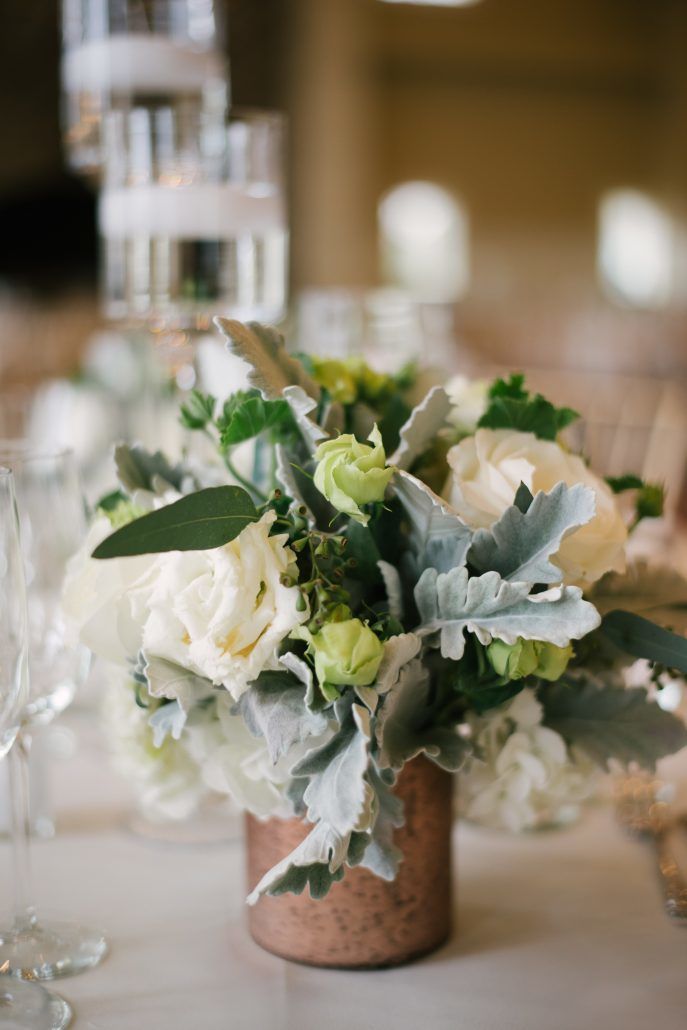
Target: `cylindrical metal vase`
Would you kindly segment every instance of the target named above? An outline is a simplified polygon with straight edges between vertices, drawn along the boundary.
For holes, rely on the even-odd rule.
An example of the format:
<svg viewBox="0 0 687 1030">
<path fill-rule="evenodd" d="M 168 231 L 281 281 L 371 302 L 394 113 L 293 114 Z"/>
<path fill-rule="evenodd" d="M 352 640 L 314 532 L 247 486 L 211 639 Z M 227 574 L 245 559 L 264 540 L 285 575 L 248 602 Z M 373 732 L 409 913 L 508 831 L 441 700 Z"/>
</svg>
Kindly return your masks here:
<svg viewBox="0 0 687 1030">
<path fill-rule="evenodd" d="M 254 940 L 266 950 L 287 959 L 316 966 L 346 968 L 378 968 L 403 964 L 439 948 L 451 933 L 451 873 L 452 777 L 424 758 L 417 758 L 405 767 L 394 790 L 405 805 L 405 825 L 395 833 L 395 842 L 404 854 L 396 880 L 388 883 L 362 867 L 346 869 L 344 879 L 334 884 L 326 898 L 314 901 L 308 894 L 264 897 L 249 911 L 249 929 Z M 285 857 L 308 833 L 312 826 L 298 819 L 286 820 L 274 819 L 264 822 L 247 815 L 247 868 L 249 889 L 253 888 L 266 872 Z"/>
</svg>

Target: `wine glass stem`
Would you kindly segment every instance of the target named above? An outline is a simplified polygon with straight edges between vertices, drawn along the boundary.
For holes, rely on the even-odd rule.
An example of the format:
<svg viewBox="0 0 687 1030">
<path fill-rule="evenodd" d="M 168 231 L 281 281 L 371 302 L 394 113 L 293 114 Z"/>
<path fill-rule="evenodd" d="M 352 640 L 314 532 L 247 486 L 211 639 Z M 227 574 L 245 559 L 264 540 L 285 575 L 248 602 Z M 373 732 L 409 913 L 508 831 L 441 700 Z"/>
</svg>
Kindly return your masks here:
<svg viewBox="0 0 687 1030">
<path fill-rule="evenodd" d="M 30 733 L 22 729 L 9 753 L 10 784 L 12 803 L 15 915 L 15 931 L 20 932 L 30 929 L 35 926 L 37 921 L 35 909 L 32 903 L 32 885 L 30 843 L 31 822 L 30 817 L 29 759 L 32 740 Z"/>
</svg>

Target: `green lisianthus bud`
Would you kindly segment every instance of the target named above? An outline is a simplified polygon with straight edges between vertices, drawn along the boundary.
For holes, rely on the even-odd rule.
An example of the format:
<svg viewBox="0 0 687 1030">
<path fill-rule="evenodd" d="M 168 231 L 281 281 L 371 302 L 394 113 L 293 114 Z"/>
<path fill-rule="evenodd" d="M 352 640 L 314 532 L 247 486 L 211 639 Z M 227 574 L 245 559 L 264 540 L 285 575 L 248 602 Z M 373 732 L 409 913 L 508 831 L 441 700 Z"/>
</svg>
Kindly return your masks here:
<svg viewBox="0 0 687 1030">
<path fill-rule="evenodd" d="M 320 684 L 331 684 L 337 686 L 366 686 L 374 683 L 384 652 L 383 644 L 367 625 L 357 618 L 326 623 L 319 632 L 312 634 L 304 626 L 297 629 L 292 636 L 308 641 L 308 652 L 314 658 L 316 675 Z"/>
<path fill-rule="evenodd" d="M 495 640 L 487 647 L 487 657 L 497 674 L 510 680 L 517 680 L 533 675 L 548 681 L 556 681 L 562 676 L 573 654 L 572 644 L 562 648 L 547 642 L 525 640 L 519 637 L 515 644 L 509 645 L 499 640 Z"/>
<path fill-rule="evenodd" d="M 358 390 L 354 375 L 343 361 L 311 357 L 313 375 L 318 384 L 325 388 L 333 400 L 345 404 L 351 404 L 356 401 Z"/>
<path fill-rule="evenodd" d="M 372 446 L 360 442 L 351 434 L 344 434 L 335 439 L 326 441 L 318 446 L 315 457 L 318 463 L 314 476 L 315 486 L 337 510 L 349 516 L 365 526 L 370 517 L 361 511 L 359 505 L 383 500 L 386 488 L 395 470 L 393 467 L 385 468 L 386 458 L 379 429 L 375 425 L 368 439 Z"/>
</svg>

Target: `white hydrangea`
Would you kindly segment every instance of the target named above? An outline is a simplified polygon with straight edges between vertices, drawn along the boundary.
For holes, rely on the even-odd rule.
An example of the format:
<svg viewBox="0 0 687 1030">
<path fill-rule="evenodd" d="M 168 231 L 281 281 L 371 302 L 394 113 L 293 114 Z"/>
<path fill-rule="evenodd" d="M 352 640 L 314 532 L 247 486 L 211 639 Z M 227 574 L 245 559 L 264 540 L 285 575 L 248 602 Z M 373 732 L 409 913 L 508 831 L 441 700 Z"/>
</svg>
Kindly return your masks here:
<svg viewBox="0 0 687 1030">
<path fill-rule="evenodd" d="M 542 725 L 543 710 L 532 689 L 527 688 L 506 704 L 482 717 L 474 717 L 472 725 L 474 739 L 481 757 L 472 759 L 459 781 L 459 803 L 461 813 L 469 819 L 490 827 L 518 832 L 542 826 L 570 821 L 577 816 L 579 804 L 593 793 L 598 776 L 597 768 L 585 757 L 569 751 L 564 740 L 558 733 Z"/>
<path fill-rule="evenodd" d="M 140 812 L 151 821 L 182 820 L 194 814 L 200 805 L 211 793 L 203 777 L 201 768 L 187 746 L 186 733 L 178 742 L 169 735 L 159 749 L 153 742 L 153 732 L 148 723 L 150 712 L 136 703 L 135 684 L 120 669 L 112 668 L 108 671 L 103 707 L 106 735 L 115 770 L 132 786 Z"/>
<path fill-rule="evenodd" d="M 290 771 L 310 750 L 323 744 L 332 736 L 333 730 L 296 744 L 274 764 L 271 759 L 264 738 L 252 736 L 241 715 L 232 715 L 232 698 L 219 694 L 216 705 L 216 714 L 212 723 L 187 724 L 182 735 L 190 752 L 201 766 L 205 783 L 216 792 L 229 795 L 239 807 L 262 819 L 273 817 L 290 818 L 293 814 L 292 804 L 285 794 L 291 778 Z"/>
</svg>

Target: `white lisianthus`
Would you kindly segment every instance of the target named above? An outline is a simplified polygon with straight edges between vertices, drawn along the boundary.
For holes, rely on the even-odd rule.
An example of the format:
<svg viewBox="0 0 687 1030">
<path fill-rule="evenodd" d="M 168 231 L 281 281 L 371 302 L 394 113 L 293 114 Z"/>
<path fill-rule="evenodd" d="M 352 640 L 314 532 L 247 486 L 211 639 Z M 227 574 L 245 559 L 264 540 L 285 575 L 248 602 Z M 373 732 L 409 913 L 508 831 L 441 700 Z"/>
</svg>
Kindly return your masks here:
<svg viewBox="0 0 687 1030">
<path fill-rule="evenodd" d="M 202 776 L 202 769 L 187 747 L 187 729 L 179 741 L 167 736 L 160 748 L 155 746 L 149 720 L 150 712 L 135 702 L 135 685 L 127 674 L 111 666 L 109 671 L 103 707 L 103 716 L 114 768 L 132 786 L 140 812 L 151 821 L 187 819 L 212 792 Z"/>
<path fill-rule="evenodd" d="M 489 384 L 487 380 L 473 380 L 461 375 L 453 377 L 446 385 L 445 390 L 449 397 L 452 407 L 447 421 L 462 435 L 475 433 L 479 421 L 486 409 Z"/>
<path fill-rule="evenodd" d="M 570 821 L 576 817 L 580 803 L 593 793 L 599 774 L 592 762 L 583 756 L 569 751 L 563 738 L 553 730 L 542 725 L 542 708 L 532 689 L 527 688 L 499 709 L 472 720 L 473 737 L 479 757 L 472 758 L 460 779 L 459 801 L 461 813 L 469 819 L 484 825 L 514 832 Z"/>
<path fill-rule="evenodd" d="M 285 793 L 291 780 L 290 769 L 312 749 L 323 745 L 333 734 L 333 730 L 293 745 L 287 754 L 273 763 L 270 757 L 265 739 L 251 735 L 242 716 L 232 714 L 232 699 L 225 694 L 217 698 L 213 723 L 187 724 L 182 735 L 188 749 L 202 767 L 204 780 L 208 787 L 221 794 L 228 794 L 239 807 L 262 819 L 273 817 L 290 818 L 294 814 L 292 805 Z"/>
<path fill-rule="evenodd" d="M 294 572 L 295 557 L 284 535 L 269 535 L 276 515 L 270 510 L 257 522 L 250 524 L 231 542 L 213 550 L 163 553 L 156 557 L 146 576 L 131 588 L 129 596 L 133 620 L 142 626 L 142 647 L 148 657 L 163 658 L 208 679 L 215 685 L 225 687 L 236 700 L 266 668 L 277 668 L 277 649 L 281 642 L 308 617 L 307 611 L 298 611 L 300 594 L 298 587 L 283 584 L 282 580 Z"/>
<path fill-rule="evenodd" d="M 147 578 L 158 556 L 152 555 L 98 561 L 91 557 L 93 550 L 114 530 L 107 517 L 101 516 L 93 522 L 82 547 L 69 562 L 62 597 L 62 609 L 71 643 L 80 642 L 107 662 L 125 665 L 136 659 L 142 640 L 142 626 L 139 618 L 133 617 L 130 591 L 138 588 Z"/>
<path fill-rule="evenodd" d="M 534 434 L 509 430 L 479 429 L 476 434 L 463 440 L 449 450 L 447 458 L 451 470 L 445 495 L 458 514 L 472 527 L 489 528 L 513 502 L 520 483 L 525 483 L 532 493 L 547 492 L 562 481 L 570 486 L 580 483 L 594 490 L 597 513 L 590 522 L 565 538 L 554 561 L 562 570 L 565 583 L 588 587 L 608 571 L 625 571 L 625 549 L 628 533 L 612 492 L 606 483 L 594 474 L 579 456 L 569 453 L 556 442 L 538 439 Z"/>
</svg>

